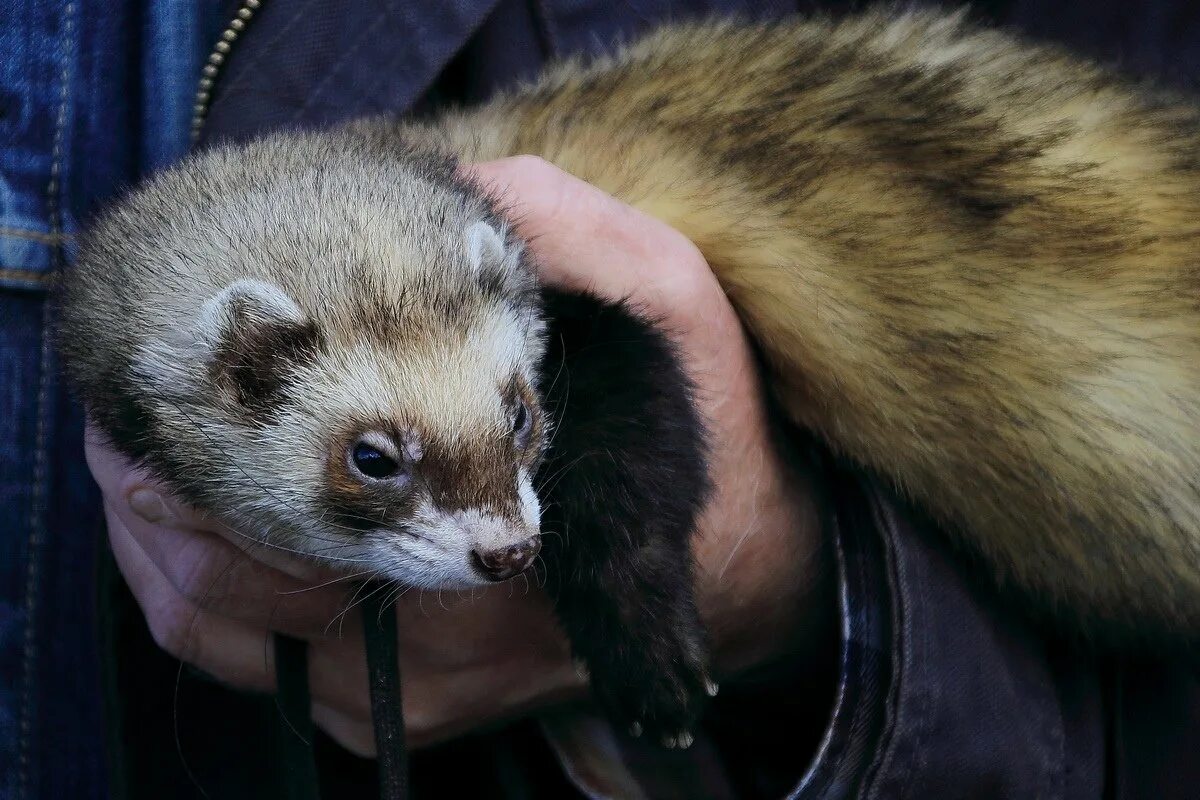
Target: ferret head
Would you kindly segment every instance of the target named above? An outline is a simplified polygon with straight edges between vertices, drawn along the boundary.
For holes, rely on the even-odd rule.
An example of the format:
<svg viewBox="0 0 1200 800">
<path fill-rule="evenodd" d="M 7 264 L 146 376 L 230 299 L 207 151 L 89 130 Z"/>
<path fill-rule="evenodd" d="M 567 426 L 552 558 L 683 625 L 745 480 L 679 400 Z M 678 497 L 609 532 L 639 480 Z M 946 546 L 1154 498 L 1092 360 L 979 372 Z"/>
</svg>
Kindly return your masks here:
<svg viewBox="0 0 1200 800">
<path fill-rule="evenodd" d="M 112 323 L 133 329 L 123 393 L 138 410 L 140 455 L 184 494 L 243 534 L 344 566 L 425 587 L 469 586 L 512 577 L 530 565 L 539 551 L 540 510 L 533 480 L 548 429 L 537 382 L 544 332 L 539 292 L 521 248 L 482 196 L 443 165 L 364 148 L 357 140 L 339 149 L 319 140 L 297 156 L 292 140 L 280 140 L 198 158 L 133 194 L 97 227 L 80 261 L 88 283 L 110 281 L 136 296 Z M 92 397 L 93 406 L 113 399 Z"/>
<path fill-rule="evenodd" d="M 365 293 L 322 314 L 305 310 L 279 286 L 245 278 L 227 286 L 207 301 L 200 316 L 202 335 L 211 347 L 204 362 L 204 391 L 210 400 L 201 426 L 206 439 L 222 445 L 206 454 L 225 475 L 224 491 L 242 498 L 241 526 L 250 531 L 267 521 L 273 541 L 325 558 L 352 561 L 413 585 L 457 586 L 511 577 L 529 566 L 539 550 L 539 507 L 533 484 L 546 426 L 530 367 L 537 351 L 540 322 L 532 310 L 487 294 L 478 284 L 463 293 L 410 295 L 402 305 L 391 305 Z M 475 230 L 467 236 L 494 237 L 496 232 Z M 191 435 L 178 428 L 179 445 Z M 192 437 L 187 448 L 206 445 Z"/>
</svg>

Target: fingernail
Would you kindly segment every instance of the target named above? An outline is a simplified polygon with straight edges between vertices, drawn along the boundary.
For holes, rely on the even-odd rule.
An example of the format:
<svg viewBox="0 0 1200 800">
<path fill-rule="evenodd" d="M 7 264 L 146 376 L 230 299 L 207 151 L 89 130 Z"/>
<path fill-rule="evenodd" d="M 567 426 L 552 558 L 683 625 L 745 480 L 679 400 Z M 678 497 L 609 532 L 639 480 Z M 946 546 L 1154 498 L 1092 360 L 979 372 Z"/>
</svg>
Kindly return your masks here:
<svg viewBox="0 0 1200 800">
<path fill-rule="evenodd" d="M 159 524 L 173 520 L 174 516 L 161 496 L 157 492 L 140 486 L 129 493 L 127 500 L 131 508 L 140 518 L 149 523 Z"/>
</svg>

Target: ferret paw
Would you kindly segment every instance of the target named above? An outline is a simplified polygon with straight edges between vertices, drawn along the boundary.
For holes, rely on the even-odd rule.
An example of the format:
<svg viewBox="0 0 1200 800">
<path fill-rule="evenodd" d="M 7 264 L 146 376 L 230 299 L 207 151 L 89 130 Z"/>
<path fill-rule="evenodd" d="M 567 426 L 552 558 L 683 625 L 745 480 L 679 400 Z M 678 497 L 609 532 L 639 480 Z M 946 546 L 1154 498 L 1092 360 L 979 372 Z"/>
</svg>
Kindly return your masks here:
<svg viewBox="0 0 1200 800">
<path fill-rule="evenodd" d="M 694 743 L 694 737 L 689 731 L 682 731 L 675 735 L 663 737 L 661 741 L 662 746 L 668 749 L 687 749 Z"/>
<path fill-rule="evenodd" d="M 703 666 L 677 653 L 675 658 L 646 663 L 618 674 L 606 674 L 605 669 L 592 665 L 593 687 L 599 700 L 612 720 L 634 737 L 646 736 L 650 740 L 670 749 L 690 747 L 694 740 L 694 732 L 704 708 L 716 687 Z"/>
</svg>

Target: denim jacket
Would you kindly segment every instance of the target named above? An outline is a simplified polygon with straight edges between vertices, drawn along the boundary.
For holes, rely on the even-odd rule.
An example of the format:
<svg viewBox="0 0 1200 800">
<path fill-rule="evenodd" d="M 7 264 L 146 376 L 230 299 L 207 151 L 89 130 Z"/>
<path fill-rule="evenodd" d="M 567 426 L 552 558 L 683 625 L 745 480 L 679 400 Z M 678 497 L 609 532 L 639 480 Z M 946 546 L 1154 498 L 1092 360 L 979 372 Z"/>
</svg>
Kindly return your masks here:
<svg viewBox="0 0 1200 800">
<path fill-rule="evenodd" d="M 70 262 L 72 236 L 95 205 L 144 172 L 178 157 L 186 149 L 190 99 L 201 56 L 211 37 L 202 5 L 179 0 L 168 2 L 35 0 L 0 4 L 0 798 L 56 798 L 86 800 L 105 796 L 106 760 L 96 617 L 96 556 L 103 540 L 98 498 L 82 457 L 80 412 L 63 390 L 48 333 L 52 322 L 47 299 L 54 274 Z"/>
<path fill-rule="evenodd" d="M 237 5 L 190 0 L 39 0 L 0 6 L 0 392 L 0 535 L 0 798 L 192 797 L 270 797 L 271 774 L 242 756 L 274 709 L 196 679 L 155 653 L 121 589 L 109 581 L 97 498 L 82 459 L 79 410 L 63 392 L 49 340 L 48 292 L 54 273 L 71 265 L 71 236 L 95 207 L 141 175 L 178 157 L 187 149 L 194 94 L 205 56 Z M 955 559 L 935 530 L 876 484 L 853 471 L 831 468 L 829 535 L 838 556 L 841 622 L 834 706 L 816 743 L 794 742 L 768 713 L 733 715 L 700 742 L 691 761 L 648 761 L 635 745 L 584 719 L 508 729 L 419 755 L 415 775 L 442 793 L 455 781 L 512 797 L 562 797 L 568 791 L 600 796 L 697 797 L 752 796 L 841 797 L 1147 798 L 1200 796 L 1200 692 L 1194 675 L 1180 665 L 1106 659 L 1075 652 L 1024 622 Z M 471 102 L 533 73 L 551 56 L 589 51 L 669 17 L 738 11 L 766 15 L 846 3 L 631 0 L 265 0 L 226 57 L 204 114 L 203 139 L 241 139 L 271 127 L 320 125 L 372 111 L 419 112 L 449 102 Z M 1003 0 L 975 4 L 1033 33 L 1179 80 L 1200 73 L 1200 9 L 1185 0 L 1129 4 L 1114 0 Z M 323 761 L 340 780 L 325 796 L 348 797 L 367 766 L 330 750 Z M 772 743 L 770 757 L 736 745 L 737 737 Z M 574 747 L 580 729 L 591 746 Z"/>
</svg>

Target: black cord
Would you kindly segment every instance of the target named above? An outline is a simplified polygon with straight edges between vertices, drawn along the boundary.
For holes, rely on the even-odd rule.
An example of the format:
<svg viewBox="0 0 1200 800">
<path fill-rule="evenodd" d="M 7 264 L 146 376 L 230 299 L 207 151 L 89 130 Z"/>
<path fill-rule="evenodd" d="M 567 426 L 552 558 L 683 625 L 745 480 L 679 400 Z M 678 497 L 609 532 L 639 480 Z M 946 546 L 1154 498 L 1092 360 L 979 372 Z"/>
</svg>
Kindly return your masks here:
<svg viewBox="0 0 1200 800">
<path fill-rule="evenodd" d="M 361 604 L 369 678 L 370 700 L 375 736 L 381 800 L 406 800 L 408 793 L 408 766 L 400 688 L 399 649 L 393 593 L 386 590 L 374 591 L 367 587 L 367 598 Z"/>
<path fill-rule="evenodd" d="M 313 747 L 314 735 L 308 677 L 307 642 L 277 633 L 274 637 L 275 667 L 277 686 L 277 702 L 281 718 L 279 729 L 279 759 L 283 797 L 289 800 L 319 800 L 319 784 Z"/>
</svg>

